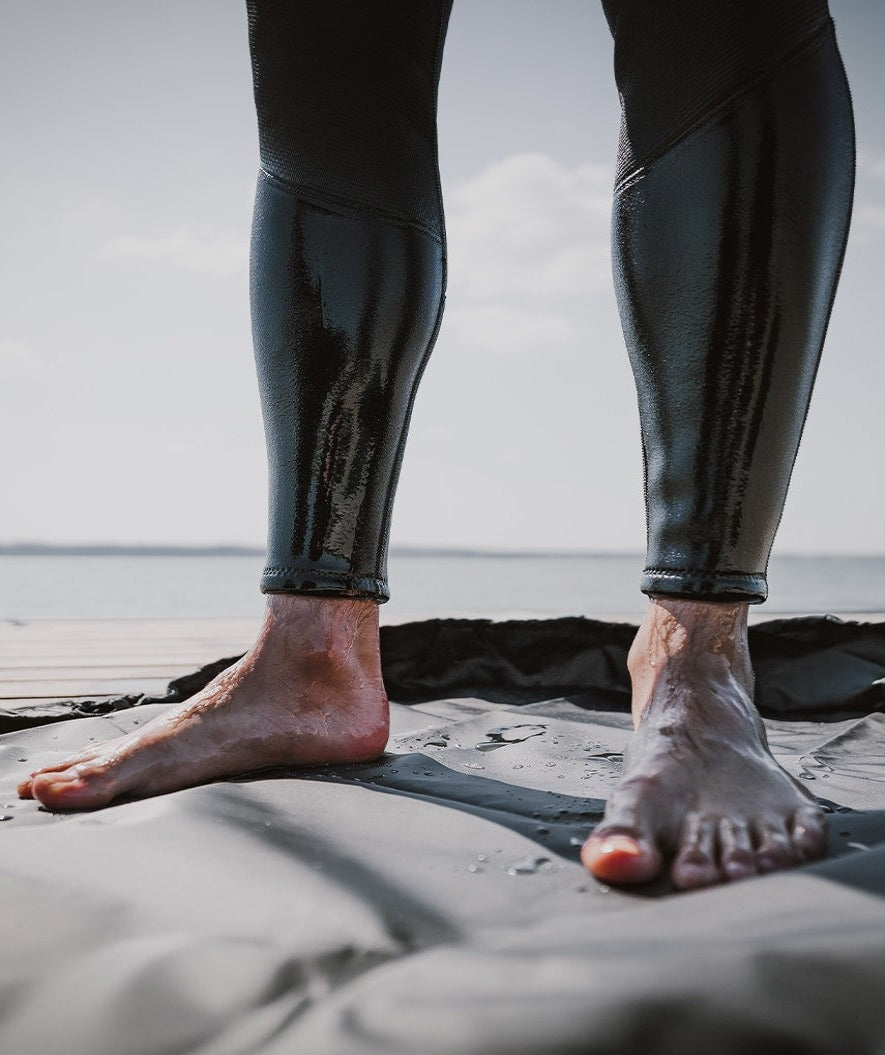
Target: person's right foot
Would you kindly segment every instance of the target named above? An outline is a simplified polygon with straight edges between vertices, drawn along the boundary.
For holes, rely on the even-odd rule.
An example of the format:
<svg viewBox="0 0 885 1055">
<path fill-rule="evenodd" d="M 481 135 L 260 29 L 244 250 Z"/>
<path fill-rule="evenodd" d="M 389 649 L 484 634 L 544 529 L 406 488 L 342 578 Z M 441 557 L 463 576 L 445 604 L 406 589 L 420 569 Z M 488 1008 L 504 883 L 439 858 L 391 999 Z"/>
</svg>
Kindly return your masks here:
<svg viewBox="0 0 885 1055">
<path fill-rule="evenodd" d="M 389 731 L 389 709 L 381 675 L 377 607 L 373 601 L 270 595 L 264 623 L 254 648 L 191 699 L 170 708 L 141 729 L 34 772 L 18 788 L 21 798 L 36 798 L 52 809 L 77 810 L 101 807 L 121 795 L 154 795 L 230 775 L 270 767 L 359 762 L 377 758 L 384 751 Z"/>
<path fill-rule="evenodd" d="M 827 848 L 824 815 L 811 794 L 778 765 L 768 747 L 763 724 L 752 702 L 752 676 L 746 642 L 746 606 L 654 599 L 630 655 L 636 731 L 628 749 L 621 781 L 608 801 L 605 816 L 581 851 L 587 869 L 603 882 L 631 884 L 649 881 L 659 875 L 669 861 L 673 885 L 685 890 L 785 868 L 823 856 Z"/>
</svg>

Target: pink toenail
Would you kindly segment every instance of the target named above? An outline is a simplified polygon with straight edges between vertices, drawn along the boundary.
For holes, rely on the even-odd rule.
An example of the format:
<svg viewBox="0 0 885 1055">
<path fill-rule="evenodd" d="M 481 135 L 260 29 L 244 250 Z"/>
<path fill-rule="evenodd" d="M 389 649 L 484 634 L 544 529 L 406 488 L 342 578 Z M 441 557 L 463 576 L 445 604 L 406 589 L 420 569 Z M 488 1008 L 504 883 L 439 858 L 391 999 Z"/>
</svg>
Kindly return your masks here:
<svg viewBox="0 0 885 1055">
<path fill-rule="evenodd" d="M 631 856 L 640 856 L 642 852 L 635 840 L 626 836 L 612 836 L 605 839 L 598 848 L 597 852 L 601 855 L 607 855 L 617 853 L 627 854 Z"/>
</svg>

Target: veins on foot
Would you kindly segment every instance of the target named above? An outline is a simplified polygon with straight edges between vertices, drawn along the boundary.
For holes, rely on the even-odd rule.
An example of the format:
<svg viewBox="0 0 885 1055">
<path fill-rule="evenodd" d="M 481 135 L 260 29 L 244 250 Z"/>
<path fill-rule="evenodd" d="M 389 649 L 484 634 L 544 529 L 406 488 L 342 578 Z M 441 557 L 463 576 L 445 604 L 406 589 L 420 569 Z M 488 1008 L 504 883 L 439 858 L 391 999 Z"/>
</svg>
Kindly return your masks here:
<svg viewBox="0 0 885 1055">
<path fill-rule="evenodd" d="M 746 607 L 655 599 L 631 649 L 629 664 L 633 683 L 635 732 L 626 754 L 622 780 L 608 801 L 604 819 L 581 850 L 585 866 L 598 878 L 609 883 L 643 883 L 659 876 L 668 863 L 672 882 L 680 890 L 702 887 L 791 867 L 823 856 L 827 848 L 824 816 L 813 797 L 776 763 L 768 747 L 764 726 L 752 702 L 752 674 L 746 642 Z"/>
</svg>

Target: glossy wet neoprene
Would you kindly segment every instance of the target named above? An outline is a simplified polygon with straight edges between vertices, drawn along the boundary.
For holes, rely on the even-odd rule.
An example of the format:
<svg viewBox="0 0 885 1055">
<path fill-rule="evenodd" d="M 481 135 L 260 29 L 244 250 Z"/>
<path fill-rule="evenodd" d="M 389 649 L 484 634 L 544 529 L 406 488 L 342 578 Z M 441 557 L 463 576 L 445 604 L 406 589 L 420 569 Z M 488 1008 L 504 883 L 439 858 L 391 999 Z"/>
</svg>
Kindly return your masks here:
<svg viewBox="0 0 885 1055">
<path fill-rule="evenodd" d="M 613 218 L 613 262 L 619 307 L 638 392 L 645 465 L 648 551 L 642 589 L 647 593 L 721 601 L 761 602 L 767 595 L 766 570 L 804 424 L 845 248 L 854 184 L 854 136 L 850 97 L 826 4 L 820 0 L 683 0 L 673 5 L 634 0 L 607 0 L 605 6 L 616 41 L 616 71 L 623 117 Z M 682 34 L 671 12 L 678 8 Z"/>
<path fill-rule="evenodd" d="M 764 600 L 768 556 L 784 503 L 844 252 L 853 190 L 854 148 L 850 99 L 825 0 L 603 0 L 615 42 L 615 70 L 623 111 L 613 226 L 615 282 L 639 397 L 646 471 L 648 563 L 642 585 L 646 592 L 713 600 Z M 252 258 L 253 327 L 269 459 L 270 520 L 264 592 L 300 592 L 387 599 L 386 552 L 392 502 L 415 390 L 440 324 L 445 286 L 445 242 L 437 163 L 435 108 L 449 0 L 329 0 L 314 5 L 288 0 L 247 0 L 262 162 L 256 203 Z"/>
<path fill-rule="evenodd" d="M 436 93 L 449 4 L 430 0 L 301 3 L 294 0 L 249 0 L 248 9 L 262 168 L 257 187 L 251 259 L 253 331 L 269 462 L 268 562 L 260 583 L 263 591 L 364 597 L 382 601 L 388 598 L 386 556 L 392 504 L 414 395 L 441 320 L 445 286 L 445 240 L 436 151 Z"/>
</svg>

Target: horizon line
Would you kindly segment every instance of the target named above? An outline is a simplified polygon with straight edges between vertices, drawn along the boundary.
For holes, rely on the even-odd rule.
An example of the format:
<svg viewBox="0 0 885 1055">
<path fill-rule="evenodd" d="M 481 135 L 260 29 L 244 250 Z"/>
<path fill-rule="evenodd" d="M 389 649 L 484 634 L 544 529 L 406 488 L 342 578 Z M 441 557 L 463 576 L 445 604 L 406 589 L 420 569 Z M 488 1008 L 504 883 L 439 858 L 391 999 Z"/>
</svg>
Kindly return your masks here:
<svg viewBox="0 0 885 1055">
<path fill-rule="evenodd" d="M 11 542 L 0 544 L 0 556 L 184 556 L 199 557 L 238 556 L 263 557 L 267 551 L 262 547 L 230 544 L 148 544 Z M 618 558 L 643 559 L 643 552 L 636 550 L 612 550 L 506 549 L 500 550 L 472 547 L 403 544 L 390 546 L 391 557 L 531 558 Z M 885 552 L 829 552 L 783 552 L 775 555 L 775 559 L 782 557 L 816 559 L 884 559 Z"/>
</svg>

